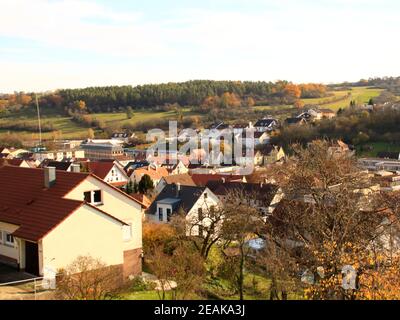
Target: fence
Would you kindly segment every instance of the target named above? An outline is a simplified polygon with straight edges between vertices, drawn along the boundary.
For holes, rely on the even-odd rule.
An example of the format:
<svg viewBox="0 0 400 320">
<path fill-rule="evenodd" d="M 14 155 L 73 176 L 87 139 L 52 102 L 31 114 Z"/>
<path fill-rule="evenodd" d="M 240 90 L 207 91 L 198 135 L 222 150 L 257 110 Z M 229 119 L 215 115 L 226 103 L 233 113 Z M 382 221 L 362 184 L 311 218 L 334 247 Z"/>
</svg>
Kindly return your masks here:
<svg viewBox="0 0 400 320">
<path fill-rule="evenodd" d="M 55 288 L 53 283 L 48 278 L 40 277 L 36 277 L 28 279 L 15 281 L 4 283 L 0 283 L 0 300 L 32 300 L 32 298 L 37 301 L 39 293 L 44 292 L 49 292 Z"/>
</svg>

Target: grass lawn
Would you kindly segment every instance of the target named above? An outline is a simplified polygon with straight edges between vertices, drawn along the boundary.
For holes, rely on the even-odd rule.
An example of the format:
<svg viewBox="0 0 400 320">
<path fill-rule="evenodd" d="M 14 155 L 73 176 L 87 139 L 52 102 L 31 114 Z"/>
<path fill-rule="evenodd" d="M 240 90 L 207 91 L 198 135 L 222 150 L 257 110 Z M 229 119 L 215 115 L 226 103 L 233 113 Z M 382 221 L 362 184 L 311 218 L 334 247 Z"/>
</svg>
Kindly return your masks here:
<svg viewBox="0 0 400 320">
<path fill-rule="evenodd" d="M 375 142 L 373 143 L 367 143 L 363 145 L 357 146 L 357 155 L 363 157 L 376 157 L 379 152 L 399 152 L 400 154 L 400 145 L 392 144 L 384 142 Z M 366 147 L 368 146 L 372 147 L 372 150 L 361 150 Z"/>
<path fill-rule="evenodd" d="M 303 103 L 310 104 L 321 105 L 321 108 L 327 108 L 336 111 L 340 108 L 345 108 L 349 106 L 351 101 L 355 100 L 357 104 L 361 104 L 368 103 L 370 99 L 379 96 L 383 89 L 380 89 L 368 87 L 355 87 L 350 90 L 336 91 L 331 91 L 335 97 L 344 97 L 349 93 L 351 93 L 351 96 L 343 100 L 335 102 L 324 104 L 323 103 L 328 101 L 334 98 L 334 97 L 321 98 L 311 99 L 302 99 Z"/>
<path fill-rule="evenodd" d="M 144 111 L 136 111 L 132 119 L 127 119 L 125 112 L 92 114 L 92 117 L 96 119 L 103 120 L 107 126 L 111 126 L 114 124 L 122 125 L 130 123 L 134 124 L 136 123 L 162 119 L 176 119 L 178 115 L 173 111 L 164 112 Z M 88 128 L 85 127 L 72 121 L 70 117 L 55 114 L 55 112 L 51 110 L 45 110 L 42 112 L 41 119 L 42 123 L 52 123 L 55 129 L 61 132 L 63 139 L 82 139 L 87 138 Z M 3 123 L 12 124 L 13 122 L 22 121 L 35 125 L 37 124 L 37 115 L 32 108 L 10 115 L 0 117 L 0 124 Z M 37 140 L 39 137 L 38 133 L 34 133 L 26 131 L 16 131 L 25 140 Z M 182 112 L 184 116 L 201 115 L 193 112 L 188 108 L 183 108 Z M 43 139 L 52 139 L 54 133 L 48 132 L 44 132 L 42 135 Z M 0 130 L 0 136 L 3 134 L 8 132 L 10 130 Z"/>
</svg>

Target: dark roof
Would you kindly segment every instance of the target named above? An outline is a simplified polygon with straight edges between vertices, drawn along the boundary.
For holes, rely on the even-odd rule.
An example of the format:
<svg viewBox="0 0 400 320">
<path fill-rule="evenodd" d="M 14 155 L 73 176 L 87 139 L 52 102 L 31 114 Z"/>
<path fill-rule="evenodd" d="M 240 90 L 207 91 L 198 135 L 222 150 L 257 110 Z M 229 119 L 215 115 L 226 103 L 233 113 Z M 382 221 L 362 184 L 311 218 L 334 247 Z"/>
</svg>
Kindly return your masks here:
<svg viewBox="0 0 400 320">
<path fill-rule="evenodd" d="M 142 167 L 148 166 L 151 164 L 147 161 L 130 161 L 124 168 L 124 169 L 126 172 L 130 169 L 135 170 Z"/>
<path fill-rule="evenodd" d="M 181 185 L 179 193 L 177 196 L 177 188 L 178 188 L 176 184 L 168 184 L 164 188 L 156 198 L 151 205 L 147 213 L 156 214 L 157 202 L 167 201 L 170 203 L 172 199 L 176 199 L 178 201 L 174 201 L 174 207 L 173 209 L 176 213 L 179 209 L 183 209 L 185 212 L 189 212 L 193 206 L 206 189 L 206 187 L 190 186 Z"/>
<path fill-rule="evenodd" d="M 263 120 L 259 120 L 255 123 L 254 127 L 267 127 L 271 126 L 274 122 L 278 122 L 274 119 L 261 119 Z"/>
<path fill-rule="evenodd" d="M 117 133 L 113 133 L 112 135 L 112 138 L 128 138 L 131 136 L 127 133 L 121 132 Z"/>
<path fill-rule="evenodd" d="M 271 184 L 252 183 L 230 182 L 226 183 L 222 183 L 215 181 L 210 181 L 207 186 L 215 195 L 220 196 L 224 196 L 233 191 L 240 191 L 249 196 L 249 198 L 256 199 L 268 205 L 270 204 L 274 197 L 278 189 L 278 186 Z"/>
<path fill-rule="evenodd" d="M 57 169 L 55 170 L 67 171 L 70 167 L 73 164 L 70 162 L 66 162 L 52 161 L 48 161 L 42 166 L 45 167 L 54 167 Z"/>
<path fill-rule="evenodd" d="M 301 117 L 296 117 L 294 118 L 288 118 L 284 121 L 286 121 L 286 123 L 291 124 L 296 124 L 301 122 L 305 119 Z"/>
<path fill-rule="evenodd" d="M 393 159 L 398 160 L 399 158 L 399 152 L 380 152 L 377 154 L 378 158 L 389 159 Z"/>
<path fill-rule="evenodd" d="M 210 125 L 209 129 L 211 130 L 216 129 L 221 129 L 219 128 L 225 124 L 222 122 L 216 122 L 218 123 L 214 123 Z"/>
</svg>

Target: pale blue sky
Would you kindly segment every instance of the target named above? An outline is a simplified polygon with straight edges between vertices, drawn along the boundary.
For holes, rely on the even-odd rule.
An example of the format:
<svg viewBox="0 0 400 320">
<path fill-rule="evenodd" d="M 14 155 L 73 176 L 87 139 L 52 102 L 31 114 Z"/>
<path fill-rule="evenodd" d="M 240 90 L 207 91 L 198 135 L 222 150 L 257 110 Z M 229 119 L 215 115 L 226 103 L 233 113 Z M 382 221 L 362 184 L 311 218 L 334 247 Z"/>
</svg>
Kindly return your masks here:
<svg viewBox="0 0 400 320">
<path fill-rule="evenodd" d="M 183 0 L 119 0 L 114 1 L 98 0 L 0 0 L 0 92 L 40 90 L 98 85 L 110 85 L 154 83 L 195 79 L 236 80 L 273 80 L 283 79 L 299 82 L 333 82 L 380 76 L 400 76 L 400 22 L 400 2 L 396 0 L 206 0 L 197 1 Z"/>
</svg>

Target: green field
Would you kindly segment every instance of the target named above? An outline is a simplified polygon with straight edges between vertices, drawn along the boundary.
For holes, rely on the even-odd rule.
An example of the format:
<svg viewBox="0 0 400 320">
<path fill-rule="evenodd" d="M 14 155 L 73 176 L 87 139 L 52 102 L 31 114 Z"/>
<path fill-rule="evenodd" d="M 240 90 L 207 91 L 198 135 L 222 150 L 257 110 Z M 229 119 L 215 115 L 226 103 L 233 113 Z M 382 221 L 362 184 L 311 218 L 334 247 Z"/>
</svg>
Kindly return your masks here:
<svg viewBox="0 0 400 320">
<path fill-rule="evenodd" d="M 370 99 L 378 97 L 383 90 L 374 88 L 366 87 L 355 87 L 351 89 L 353 90 L 335 91 L 330 92 L 334 94 L 334 96 L 326 98 L 306 99 L 302 99 L 304 104 L 319 105 L 323 108 L 331 109 L 335 111 L 341 108 L 345 108 L 349 106 L 351 101 L 354 100 L 357 104 L 361 104 L 368 103 Z M 334 98 L 346 98 L 336 102 L 329 103 L 329 101 Z M 348 97 L 345 97 L 348 93 L 352 94 Z"/>
<path fill-rule="evenodd" d="M 361 157 L 377 157 L 378 152 L 396 152 L 400 153 L 400 145 L 391 144 L 383 142 L 376 142 L 372 143 L 368 143 L 364 145 L 360 146 L 357 146 L 357 155 Z"/>
<path fill-rule="evenodd" d="M 177 119 L 176 111 L 161 112 L 147 111 L 139 111 L 134 113 L 133 119 L 127 119 L 126 113 L 122 112 L 116 113 L 101 113 L 92 115 L 93 118 L 105 121 L 107 126 L 119 125 L 120 126 L 130 123 L 132 124 L 154 120 L 167 119 Z M 55 114 L 51 112 L 47 112 L 41 115 L 41 119 L 42 123 L 52 123 L 56 130 L 60 131 L 62 139 L 82 139 L 87 138 L 88 128 L 72 121 L 70 117 Z M 9 124 L 18 121 L 23 121 L 35 125 L 37 124 L 37 117 L 35 113 L 31 110 L 12 115 L 0 117 L 0 124 L 5 123 Z M 25 140 L 37 140 L 39 135 L 35 133 L 24 131 L 17 131 Z M 182 112 L 184 116 L 196 115 L 187 108 L 183 108 Z M 41 136 L 45 139 L 52 139 L 55 135 L 50 132 L 46 132 Z M 8 132 L 10 130 L 0 130 L 0 135 Z"/>
</svg>

